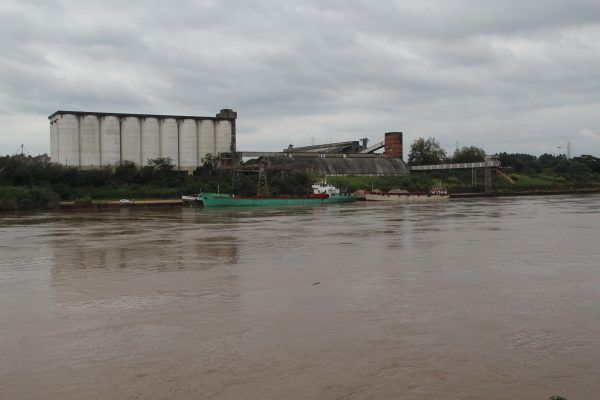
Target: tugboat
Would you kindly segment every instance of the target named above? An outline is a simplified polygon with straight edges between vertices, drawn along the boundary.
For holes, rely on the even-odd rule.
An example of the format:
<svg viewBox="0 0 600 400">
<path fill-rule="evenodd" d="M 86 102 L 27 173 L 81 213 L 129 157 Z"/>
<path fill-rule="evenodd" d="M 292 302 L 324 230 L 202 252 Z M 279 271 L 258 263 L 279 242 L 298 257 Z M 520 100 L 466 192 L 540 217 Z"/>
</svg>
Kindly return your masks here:
<svg viewBox="0 0 600 400">
<path fill-rule="evenodd" d="M 206 207 L 236 207 L 259 206 L 274 206 L 297 205 L 328 204 L 353 202 L 355 199 L 354 195 L 350 193 L 342 193 L 337 187 L 330 185 L 325 182 L 319 182 L 312 185 L 313 193 L 303 197 L 242 197 L 231 194 L 226 194 L 206 192 L 202 192 L 194 196 L 182 196 L 183 202 L 200 202 Z"/>
</svg>

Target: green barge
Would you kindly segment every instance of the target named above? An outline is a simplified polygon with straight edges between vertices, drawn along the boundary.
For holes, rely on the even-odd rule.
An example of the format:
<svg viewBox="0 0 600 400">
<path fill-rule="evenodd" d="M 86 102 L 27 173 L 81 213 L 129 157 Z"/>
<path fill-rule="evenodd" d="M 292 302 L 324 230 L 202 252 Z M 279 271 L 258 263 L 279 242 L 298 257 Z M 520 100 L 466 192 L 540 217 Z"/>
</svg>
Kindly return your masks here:
<svg viewBox="0 0 600 400">
<path fill-rule="evenodd" d="M 312 184 L 313 193 L 305 197 L 238 197 L 232 194 L 226 194 L 207 192 L 202 192 L 193 196 L 182 196 L 182 201 L 187 202 L 199 203 L 207 207 L 250 207 L 261 206 L 265 207 L 274 206 L 303 205 L 333 204 L 340 203 L 349 203 L 355 201 L 355 196 L 350 193 L 341 193 L 339 189 L 325 183 Z"/>
<path fill-rule="evenodd" d="M 354 202 L 355 198 L 352 194 L 333 194 L 324 196 L 296 197 L 271 197 L 267 198 L 237 197 L 228 194 L 208 193 L 200 193 L 197 200 L 202 203 L 205 207 L 237 207 L 260 206 L 276 206 L 299 205 L 325 204 L 342 203 Z"/>
</svg>

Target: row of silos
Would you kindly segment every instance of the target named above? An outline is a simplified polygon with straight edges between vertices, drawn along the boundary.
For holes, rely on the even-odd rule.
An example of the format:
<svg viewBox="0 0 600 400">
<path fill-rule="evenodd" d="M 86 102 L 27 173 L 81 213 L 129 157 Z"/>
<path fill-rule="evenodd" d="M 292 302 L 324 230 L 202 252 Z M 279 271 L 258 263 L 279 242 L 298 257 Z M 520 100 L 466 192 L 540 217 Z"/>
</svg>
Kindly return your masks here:
<svg viewBox="0 0 600 400">
<path fill-rule="evenodd" d="M 58 111 L 49 117 L 50 125 L 51 160 L 59 164 L 84 168 L 95 168 L 105 166 L 116 166 L 129 161 L 141 166 L 147 165 L 148 160 L 163 157 L 170 157 L 178 168 L 192 170 L 201 164 L 206 154 L 228 153 L 235 150 L 235 112 L 228 113 L 234 118 L 206 117 L 197 117 L 79 112 Z"/>
</svg>

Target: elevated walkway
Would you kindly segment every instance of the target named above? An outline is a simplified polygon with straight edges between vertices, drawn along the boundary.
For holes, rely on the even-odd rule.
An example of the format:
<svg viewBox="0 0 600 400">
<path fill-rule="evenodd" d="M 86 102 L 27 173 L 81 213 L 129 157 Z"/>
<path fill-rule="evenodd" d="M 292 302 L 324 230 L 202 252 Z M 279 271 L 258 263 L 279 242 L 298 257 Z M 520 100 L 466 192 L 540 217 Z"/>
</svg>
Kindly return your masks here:
<svg viewBox="0 0 600 400">
<path fill-rule="evenodd" d="M 494 160 L 488 160 L 488 161 L 469 163 L 455 163 L 445 164 L 427 165 L 411 166 L 410 169 L 412 171 L 418 171 L 441 170 L 463 169 L 484 168 L 499 168 L 501 165 L 500 161 Z"/>
</svg>

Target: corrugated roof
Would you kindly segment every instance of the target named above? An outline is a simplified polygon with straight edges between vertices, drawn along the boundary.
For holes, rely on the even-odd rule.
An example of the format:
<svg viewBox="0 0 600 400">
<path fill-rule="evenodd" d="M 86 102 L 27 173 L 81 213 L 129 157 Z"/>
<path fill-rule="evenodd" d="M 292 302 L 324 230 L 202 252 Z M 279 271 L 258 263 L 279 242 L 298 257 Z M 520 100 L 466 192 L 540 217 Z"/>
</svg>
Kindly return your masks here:
<svg viewBox="0 0 600 400">
<path fill-rule="evenodd" d="M 232 120 L 229 118 L 198 116 L 174 115 L 150 114 L 122 113 L 95 112 L 81 111 L 72 111 L 60 110 L 55 112 L 48 116 L 48 119 L 52 119 L 57 115 L 67 114 L 80 115 L 110 116 L 123 117 L 131 117 L 152 118 L 167 119 L 165 118 L 182 119 L 207 120 Z"/>
</svg>

